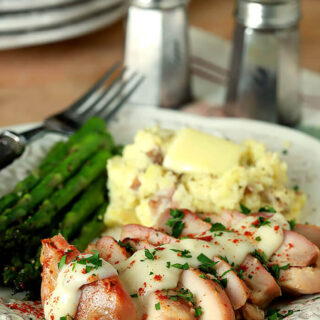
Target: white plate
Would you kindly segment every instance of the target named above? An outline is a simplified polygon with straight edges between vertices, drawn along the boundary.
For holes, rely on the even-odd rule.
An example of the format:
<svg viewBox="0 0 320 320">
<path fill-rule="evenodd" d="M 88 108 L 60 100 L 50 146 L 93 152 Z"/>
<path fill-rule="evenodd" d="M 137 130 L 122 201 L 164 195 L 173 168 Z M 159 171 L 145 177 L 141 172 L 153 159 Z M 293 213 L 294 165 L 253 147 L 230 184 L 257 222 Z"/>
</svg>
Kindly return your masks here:
<svg viewBox="0 0 320 320">
<path fill-rule="evenodd" d="M 21 31 L 10 34 L 4 33 L 0 34 L 0 49 L 8 49 L 24 47 L 34 45 L 45 44 L 68 39 L 87 34 L 112 24 L 113 23 L 118 20 L 127 12 L 127 5 L 121 5 L 111 9 L 108 8 L 104 10 L 100 10 L 99 12 L 81 19 L 66 24 L 55 26 L 50 28 L 38 29 L 27 31 Z"/>
<path fill-rule="evenodd" d="M 32 29 L 41 28 L 46 28 L 63 24 L 69 23 L 73 21 L 91 16 L 112 7 L 122 4 L 123 0 L 91 0 L 89 1 L 82 1 L 58 7 L 53 7 L 40 10 L 36 10 L 24 12 L 17 12 L 0 14 L 0 30 L 2 34 L 20 31 L 26 32 Z"/>
<path fill-rule="evenodd" d="M 239 143 L 246 139 L 251 138 L 265 143 L 268 149 L 279 152 L 280 157 L 288 163 L 289 169 L 290 186 L 298 184 L 303 191 L 308 195 L 308 200 L 303 212 L 302 218 L 312 223 L 320 224 L 320 217 L 317 211 L 320 206 L 319 192 L 320 188 L 320 142 L 309 136 L 292 129 L 276 125 L 251 120 L 218 118 L 205 118 L 198 116 L 174 111 L 162 110 L 151 107 L 128 106 L 120 111 L 116 118 L 111 121 L 109 128 L 118 143 L 124 144 L 132 142 L 135 134 L 138 130 L 158 124 L 166 128 L 178 129 L 187 126 L 197 128 L 209 133 L 225 137 Z M 41 158 L 52 144 L 61 138 L 56 135 L 48 135 L 30 146 L 23 157 L 4 170 L 0 172 L 0 194 L 12 188 L 18 180 L 24 177 L 27 173 Z M 283 307 L 284 310 L 292 309 L 301 310 L 293 314 L 289 319 L 320 319 L 320 299 L 313 300 L 316 296 L 293 300 L 290 304 Z M 16 130 L 24 130 L 31 125 L 24 125 L 10 128 Z M 1 290 L 0 296 L 8 295 L 8 290 Z M 289 152 L 284 156 L 281 152 L 285 147 Z M 285 146 L 290 142 L 290 147 Z"/>
<path fill-rule="evenodd" d="M 65 5 L 71 3 L 89 1 L 87 0 L 0 0 L 0 12 L 20 11 L 31 10 L 35 9 L 53 7 L 51 6 Z"/>
</svg>

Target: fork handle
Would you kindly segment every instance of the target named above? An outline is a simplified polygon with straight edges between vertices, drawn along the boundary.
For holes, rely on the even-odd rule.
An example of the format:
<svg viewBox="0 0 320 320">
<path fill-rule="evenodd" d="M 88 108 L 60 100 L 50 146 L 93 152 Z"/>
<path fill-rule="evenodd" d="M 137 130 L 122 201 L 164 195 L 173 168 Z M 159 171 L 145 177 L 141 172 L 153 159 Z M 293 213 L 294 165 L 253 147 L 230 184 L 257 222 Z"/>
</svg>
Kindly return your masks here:
<svg viewBox="0 0 320 320">
<path fill-rule="evenodd" d="M 33 138 L 33 137 L 44 129 L 42 126 L 41 126 L 25 131 L 21 133 L 14 132 L 12 131 L 6 130 L 0 133 L 0 169 L 4 168 L 11 163 L 16 159 L 21 156 L 24 151 L 28 141 Z"/>
</svg>

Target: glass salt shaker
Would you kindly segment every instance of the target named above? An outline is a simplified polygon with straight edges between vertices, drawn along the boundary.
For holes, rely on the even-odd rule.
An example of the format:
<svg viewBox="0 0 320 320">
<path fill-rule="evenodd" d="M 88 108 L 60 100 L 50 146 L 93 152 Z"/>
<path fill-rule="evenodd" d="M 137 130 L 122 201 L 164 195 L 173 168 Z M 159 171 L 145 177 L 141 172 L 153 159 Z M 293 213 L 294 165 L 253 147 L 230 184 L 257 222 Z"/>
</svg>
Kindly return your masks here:
<svg viewBox="0 0 320 320">
<path fill-rule="evenodd" d="M 236 21 L 230 72 L 226 101 L 226 113 L 233 116 L 252 118 L 289 125 L 294 125 L 298 123 L 301 117 L 301 110 L 299 98 L 299 22 L 301 15 L 300 0 L 237 0 L 235 13 Z"/>
<path fill-rule="evenodd" d="M 125 51 L 125 64 L 129 69 L 137 71 L 142 74 L 145 78 L 143 82 L 131 97 L 129 102 L 137 104 L 161 106 L 167 108 L 176 108 L 191 100 L 190 78 L 189 49 L 187 7 L 188 0 L 131 0 L 128 15 L 126 32 Z"/>
</svg>

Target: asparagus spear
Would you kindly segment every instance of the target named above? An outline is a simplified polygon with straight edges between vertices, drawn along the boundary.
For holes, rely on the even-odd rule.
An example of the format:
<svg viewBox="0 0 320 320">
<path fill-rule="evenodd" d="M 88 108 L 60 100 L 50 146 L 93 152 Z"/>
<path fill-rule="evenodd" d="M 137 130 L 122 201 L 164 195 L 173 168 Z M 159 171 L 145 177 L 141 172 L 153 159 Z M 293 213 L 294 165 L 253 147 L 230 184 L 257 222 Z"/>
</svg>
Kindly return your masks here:
<svg viewBox="0 0 320 320">
<path fill-rule="evenodd" d="M 89 222 L 85 223 L 81 229 L 79 234 L 77 238 L 73 241 L 73 245 L 75 245 L 79 251 L 83 251 L 88 245 L 91 242 L 102 233 L 105 229 L 106 228 L 103 222 L 103 217 L 105 213 L 108 204 L 104 203 L 98 208 Z"/>
<path fill-rule="evenodd" d="M 41 282 L 41 268 L 40 261 L 41 245 L 35 251 L 32 260 L 29 255 L 23 255 L 23 261 L 13 258 L 10 264 L 3 273 L 4 284 L 7 285 L 14 286 L 14 290 L 18 292 L 20 291 L 27 290 L 32 298 L 38 298 L 39 293 L 38 288 Z M 80 230 L 77 237 L 72 243 L 82 252 L 96 237 L 98 237 L 105 228 L 103 221 L 103 217 L 107 207 L 107 203 L 105 202 L 96 210 L 93 216 L 89 218 L 91 220 L 84 224 Z M 56 231 L 50 234 L 52 236 L 57 233 Z"/>
<path fill-rule="evenodd" d="M 36 169 L 28 176 L 17 184 L 14 190 L 10 193 L 0 198 L 0 213 L 15 204 L 23 195 L 25 193 L 29 191 L 46 175 L 55 168 L 59 162 L 63 160 L 68 154 L 73 145 L 77 143 L 81 140 L 88 134 L 91 132 L 104 133 L 106 132 L 106 127 L 105 123 L 102 119 L 96 118 L 91 118 L 76 132 L 71 136 L 67 142 L 59 142 L 54 145 L 47 155 L 42 161 L 37 169 Z M 110 140 L 114 145 L 112 139 L 110 136 Z"/>
<path fill-rule="evenodd" d="M 73 174 L 83 163 L 88 158 L 101 147 L 106 147 L 110 146 L 110 140 L 104 135 L 99 135 L 95 133 L 92 133 L 88 135 L 81 141 L 72 147 L 72 151 L 57 167 L 41 180 L 41 182 L 29 193 L 23 196 L 14 208 L 6 210 L 0 217 L 0 231 L 3 231 L 15 222 L 19 222 L 33 209 L 41 202 L 47 198 L 56 190 L 59 185 Z"/>
<path fill-rule="evenodd" d="M 93 211 L 105 201 L 105 188 L 106 180 L 105 175 L 93 183 L 82 195 L 80 199 L 76 202 L 68 213 L 64 217 L 60 225 L 60 233 L 67 239 L 71 239 L 74 235 L 81 227 Z"/>
<path fill-rule="evenodd" d="M 39 288 L 41 280 L 41 268 L 40 261 L 41 245 L 34 247 L 33 251 L 27 254 L 18 254 L 12 257 L 10 265 L 6 267 L 3 273 L 3 283 L 7 286 L 13 286 L 16 292 L 27 290 L 32 298 L 38 298 L 39 292 L 38 288 Z M 107 203 L 105 201 L 94 213 L 92 217 L 89 217 L 89 221 L 84 224 L 80 229 L 76 238 L 73 243 L 81 252 L 97 237 L 101 234 L 105 228 L 103 221 L 103 217 L 107 207 Z M 52 232 L 47 232 L 52 236 L 58 232 L 56 231 Z"/>
<path fill-rule="evenodd" d="M 54 193 L 51 198 L 45 200 L 36 213 L 22 224 L 21 227 L 12 227 L 6 231 L 4 239 L 3 247 L 7 248 L 16 242 L 14 239 L 25 241 L 29 238 L 34 237 L 30 233 L 31 230 L 37 230 L 49 226 L 54 218 L 59 212 L 64 207 L 74 198 L 84 190 L 95 179 L 105 171 L 106 160 L 112 156 L 108 150 L 101 150 L 94 155 L 92 159 L 87 161 L 85 165 L 81 168 L 77 174 L 68 180 L 65 186 Z M 103 180 L 105 189 L 105 177 Z"/>
</svg>

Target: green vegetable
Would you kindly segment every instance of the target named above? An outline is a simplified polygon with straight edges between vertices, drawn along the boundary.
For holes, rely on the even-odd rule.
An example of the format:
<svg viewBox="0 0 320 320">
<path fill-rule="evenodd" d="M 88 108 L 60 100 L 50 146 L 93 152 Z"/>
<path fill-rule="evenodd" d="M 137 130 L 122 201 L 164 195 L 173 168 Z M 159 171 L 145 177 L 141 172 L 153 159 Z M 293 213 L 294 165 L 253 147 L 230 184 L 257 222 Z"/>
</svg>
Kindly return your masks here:
<svg viewBox="0 0 320 320">
<path fill-rule="evenodd" d="M 105 226 L 103 222 L 103 217 L 107 207 L 107 203 L 104 203 L 97 209 L 92 217 L 89 217 L 90 220 L 84 224 L 79 233 L 77 238 L 73 241 L 73 245 L 78 248 L 79 251 L 83 251 L 88 245 L 91 242 L 105 229 Z"/>
<path fill-rule="evenodd" d="M 182 250 L 174 249 L 170 249 L 170 250 L 178 253 L 178 256 L 186 258 L 191 258 L 192 256 L 190 255 L 190 251 L 188 250 Z"/>
<path fill-rule="evenodd" d="M 145 257 L 150 260 L 154 260 L 155 258 L 156 251 L 150 252 L 149 249 L 145 249 Z"/>
<path fill-rule="evenodd" d="M 203 312 L 202 311 L 201 306 L 199 306 L 195 308 L 195 317 L 197 318 L 201 316 Z"/>
<path fill-rule="evenodd" d="M 280 270 L 287 270 L 290 266 L 290 264 L 285 265 L 281 267 L 279 265 L 275 264 L 270 266 L 268 267 L 270 268 L 268 268 L 270 272 L 274 277 L 277 281 L 279 278 L 280 274 Z"/>
<path fill-rule="evenodd" d="M 170 214 L 173 218 L 168 219 L 166 225 L 170 226 L 172 229 L 172 235 L 177 238 L 181 235 L 182 231 L 185 226 L 185 224 L 182 220 L 184 217 L 184 213 L 181 211 L 177 209 L 172 210 L 171 208 L 170 210 Z"/>
<path fill-rule="evenodd" d="M 242 213 L 247 215 L 248 214 L 252 213 L 251 212 L 251 210 L 244 205 L 245 204 L 240 203 L 240 208 Z"/>
<path fill-rule="evenodd" d="M 57 167 L 41 180 L 41 182 L 29 193 L 23 196 L 14 208 L 5 211 L 0 217 L 0 231 L 4 231 L 15 222 L 19 222 L 30 213 L 30 211 L 47 198 L 68 178 L 78 169 L 79 169 L 86 159 L 87 159 L 99 148 L 110 145 L 110 142 L 105 138 L 107 137 L 93 133 L 86 136 L 80 143 L 73 146 L 72 151 Z"/>
<path fill-rule="evenodd" d="M 104 203 L 105 199 L 104 195 L 105 193 L 105 188 L 106 180 L 104 175 L 103 175 L 85 190 L 81 197 L 72 207 L 70 211 L 66 213 L 61 222 L 59 228 L 62 235 L 67 239 L 71 239 L 81 227 L 94 210 Z"/>
<path fill-rule="evenodd" d="M 268 260 L 266 254 L 262 251 L 258 251 L 256 248 L 253 253 L 253 256 L 257 258 L 262 264 L 266 266 L 268 264 Z"/>
<path fill-rule="evenodd" d="M 67 255 L 63 255 L 63 256 L 60 260 L 58 264 L 58 267 L 61 271 L 62 267 L 66 264 L 66 261 Z"/>
<path fill-rule="evenodd" d="M 177 263 L 173 264 L 171 264 L 171 268 L 172 267 L 179 269 L 187 270 L 189 269 L 189 265 L 188 263 L 182 264 L 184 265 Z"/>
<path fill-rule="evenodd" d="M 265 206 L 260 208 L 259 211 L 259 212 L 263 212 L 276 213 L 276 210 L 272 207 L 268 205 Z"/>
<path fill-rule="evenodd" d="M 81 140 L 87 135 L 91 132 L 101 133 L 105 134 L 106 130 L 105 122 L 101 119 L 97 118 L 91 118 L 76 132 L 71 136 L 67 142 L 59 142 L 54 145 L 42 161 L 37 169 L 36 169 L 28 176 L 24 179 L 18 183 L 12 192 L 4 196 L 0 200 L 0 213 L 14 205 L 23 195 L 31 190 L 35 186 L 65 158 L 69 154 L 71 150 L 73 145 L 77 143 Z M 113 148 L 113 141 L 110 135 L 109 138 Z"/>
<path fill-rule="evenodd" d="M 219 223 L 213 223 L 211 228 L 210 230 L 211 232 L 218 231 L 225 231 L 226 229 L 226 228 L 223 224 Z"/>
<path fill-rule="evenodd" d="M 159 302 L 155 304 L 155 308 L 156 310 L 160 310 L 160 302 Z"/>
<path fill-rule="evenodd" d="M 294 219 L 292 219 L 288 221 L 289 225 L 290 225 L 290 229 L 293 230 L 296 225 L 296 223 Z"/>
<path fill-rule="evenodd" d="M 106 160 L 112 156 L 107 150 L 102 150 L 97 153 L 89 160 L 84 164 L 77 174 L 67 181 L 64 187 L 58 190 L 48 199 L 44 201 L 36 213 L 22 225 L 22 229 L 33 230 L 42 228 L 49 225 L 54 217 L 58 214 L 58 212 L 68 204 L 73 199 L 92 183 L 92 181 L 105 172 Z M 69 225 L 73 223 L 73 219 L 79 219 L 81 223 L 80 217 L 73 217 L 71 212 L 67 214 L 69 215 L 64 217 L 61 227 L 61 232 L 64 236 L 69 237 Z M 101 188 L 96 187 L 95 191 L 99 191 L 98 195 L 92 195 L 99 200 L 96 206 L 102 204 L 101 197 L 101 193 L 103 197 L 105 186 L 105 177 L 103 177 L 99 180 Z M 84 212 L 83 218 L 86 218 L 86 215 L 93 211 Z M 91 205 L 94 200 L 87 198 Z M 77 211 L 72 214 L 77 216 Z M 87 207 L 82 210 L 83 213 Z"/>
<path fill-rule="evenodd" d="M 258 218 L 254 223 L 253 221 L 252 226 L 255 226 L 253 227 L 258 228 L 262 226 L 269 225 L 271 224 L 270 220 L 269 220 L 266 218 L 262 217 L 258 217 Z"/>
</svg>

